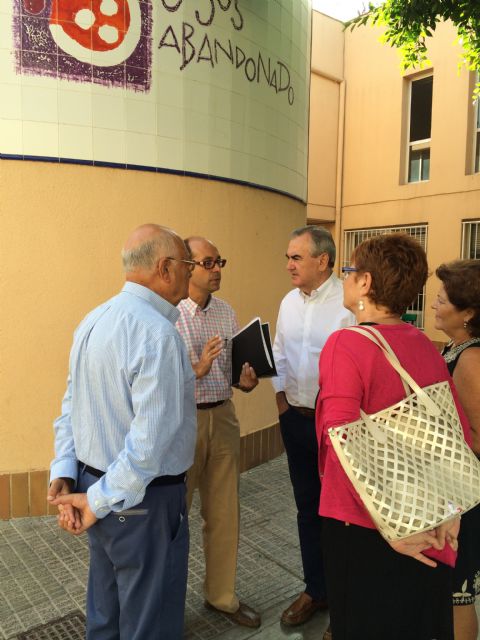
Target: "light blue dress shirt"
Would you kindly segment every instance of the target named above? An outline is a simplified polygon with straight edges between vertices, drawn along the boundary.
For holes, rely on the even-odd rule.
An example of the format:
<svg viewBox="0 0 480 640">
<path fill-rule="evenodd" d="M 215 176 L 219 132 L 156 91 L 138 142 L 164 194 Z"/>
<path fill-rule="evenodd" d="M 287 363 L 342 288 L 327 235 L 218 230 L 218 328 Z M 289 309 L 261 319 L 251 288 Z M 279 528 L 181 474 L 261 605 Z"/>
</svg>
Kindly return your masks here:
<svg viewBox="0 0 480 640">
<path fill-rule="evenodd" d="M 196 434 L 195 376 L 183 342 L 174 326 L 179 314 L 176 308 L 149 289 L 128 281 L 119 294 L 90 312 L 76 330 L 71 352 L 67 388 L 62 405 L 62 414 L 55 422 L 55 458 L 51 466 L 51 479 L 62 477 L 77 479 L 78 461 L 107 473 L 87 490 L 89 506 L 99 519 L 111 512 L 130 508 L 142 501 L 147 486 L 154 477 L 165 475 L 177 475 L 187 470 L 193 462 Z"/>
</svg>

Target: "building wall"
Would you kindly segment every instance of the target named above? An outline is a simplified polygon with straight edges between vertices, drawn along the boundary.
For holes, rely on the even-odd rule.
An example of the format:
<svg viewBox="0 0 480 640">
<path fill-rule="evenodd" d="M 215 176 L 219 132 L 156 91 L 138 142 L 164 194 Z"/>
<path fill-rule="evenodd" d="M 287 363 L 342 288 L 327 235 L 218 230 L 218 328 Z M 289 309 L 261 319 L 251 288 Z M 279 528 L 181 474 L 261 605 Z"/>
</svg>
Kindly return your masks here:
<svg viewBox="0 0 480 640">
<path fill-rule="evenodd" d="M 406 115 L 408 107 L 406 97 L 407 77 L 416 76 L 414 72 L 400 73 L 398 51 L 379 43 L 380 29 L 362 28 L 345 32 L 345 67 L 346 89 L 345 122 L 345 148 L 343 174 L 342 230 L 424 223 L 428 224 L 427 255 L 432 272 L 442 262 L 461 257 L 461 220 L 480 217 L 480 175 L 466 174 L 466 159 L 471 150 L 468 129 L 471 112 L 471 76 L 465 69 L 458 71 L 461 50 L 455 43 L 456 33 L 452 25 L 443 23 L 438 26 L 434 37 L 427 42 L 429 55 L 433 77 L 430 181 L 405 184 Z M 425 331 L 433 340 L 444 341 L 446 336 L 434 329 L 430 306 L 439 286 L 434 276 L 427 282 Z"/>
<path fill-rule="evenodd" d="M 285 268 L 284 252 L 290 229 L 305 223 L 305 205 L 291 198 L 243 186 L 200 179 L 133 171 L 45 163 L 1 160 L 0 165 L 0 215 L 2 222 L 0 245 L 3 266 L 0 284 L 2 301 L 0 344 L 0 477 L 0 502 L 5 508 L 7 491 L 18 494 L 16 515 L 23 515 L 28 496 L 24 491 L 32 482 L 27 473 L 47 469 L 53 454 L 52 422 L 59 413 L 67 375 L 68 356 L 74 328 L 89 310 L 118 291 L 123 281 L 120 260 L 120 249 L 131 230 L 141 223 L 152 221 L 170 226 L 182 234 L 204 234 L 215 242 L 228 260 L 220 294 L 237 309 L 240 323 L 245 323 L 257 315 L 270 322 L 274 330 L 279 301 L 290 287 Z M 253 394 L 234 393 L 243 435 L 268 427 L 277 422 L 273 392 L 269 380 L 263 380 Z M 279 448 L 278 442 L 264 440 L 263 447 Z M 250 457 L 260 456 L 259 439 Z M 40 475 L 37 480 L 44 485 L 46 476 Z"/>
<path fill-rule="evenodd" d="M 341 262 L 344 230 L 427 223 L 428 227 L 427 255 L 432 272 L 440 262 L 460 257 L 462 219 L 480 218 L 480 175 L 470 174 L 471 102 L 472 78 L 466 70 L 458 72 L 459 50 L 452 25 L 440 24 L 428 48 L 434 74 L 430 181 L 406 185 L 404 178 L 407 79 L 415 73 L 401 74 L 397 51 L 379 42 L 379 29 L 363 28 L 344 32 L 342 23 L 313 12 L 308 185 L 308 206 L 291 198 L 250 187 L 192 177 L 76 165 L 0 160 L 0 216 L 2 221 L 0 293 L 4 302 L 0 317 L 0 517 L 43 513 L 47 468 L 53 452 L 52 422 L 59 411 L 66 378 L 68 353 L 74 327 L 89 309 L 117 292 L 123 283 L 118 252 L 130 230 L 147 220 L 169 225 L 183 235 L 200 233 L 212 238 L 228 261 L 220 294 L 237 309 L 242 324 L 259 315 L 274 327 L 279 301 L 290 287 L 285 268 L 284 252 L 290 231 L 308 220 L 325 224 L 336 237 Z M 274 398 L 269 381 L 263 381 L 253 394 L 234 393 L 242 428 L 242 467 L 247 468 L 280 451 Z M 446 338 L 434 329 L 430 306 L 439 284 L 431 277 L 426 288 L 426 334 L 441 342 Z"/>
<path fill-rule="evenodd" d="M 0 277 L 0 463 L 0 518 L 44 514 L 48 467 L 53 455 L 53 419 L 59 414 L 66 381 L 68 357 L 74 329 L 88 311 L 120 290 L 123 281 L 119 251 L 133 228 L 149 221 L 170 226 L 182 235 L 206 235 L 228 260 L 220 294 L 236 308 L 241 325 L 258 316 L 271 323 L 273 335 L 279 302 L 290 287 L 284 256 L 290 231 L 306 222 L 309 75 L 311 16 L 311 0 L 259 3 L 254 0 L 211 4 L 193 0 L 172 6 L 151 0 L 129 0 L 129 15 L 120 29 L 121 14 L 109 16 L 100 4 L 90 13 L 91 27 L 82 26 L 78 3 L 64 1 L 60 16 L 51 0 L 39 4 L 18 0 L 0 11 L 0 202 L 2 271 Z M 242 433 L 241 465 L 242 470 L 280 453 L 281 447 L 273 389 L 267 379 L 250 395 L 234 392 Z M 103 36 L 95 21 L 107 19 L 115 23 L 116 42 L 97 42 Z"/>
</svg>

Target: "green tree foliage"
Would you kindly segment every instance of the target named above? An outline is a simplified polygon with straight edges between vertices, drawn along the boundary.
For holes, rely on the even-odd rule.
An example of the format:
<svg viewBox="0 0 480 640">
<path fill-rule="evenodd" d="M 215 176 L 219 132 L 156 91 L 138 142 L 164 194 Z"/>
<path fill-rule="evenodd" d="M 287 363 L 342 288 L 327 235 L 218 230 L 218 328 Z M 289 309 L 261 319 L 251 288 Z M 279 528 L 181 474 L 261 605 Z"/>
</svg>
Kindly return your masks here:
<svg viewBox="0 0 480 640">
<path fill-rule="evenodd" d="M 451 20 L 457 29 L 460 44 L 464 50 L 459 65 L 464 65 L 470 70 L 480 70 L 480 0 L 386 0 L 377 6 L 370 2 L 368 12 L 349 22 L 347 26 L 353 28 L 367 24 L 385 27 L 382 41 L 400 49 L 403 69 L 423 66 L 429 62 L 426 43 L 427 37 L 432 36 L 438 22 Z M 478 84 L 474 93 L 477 99 L 480 93 L 480 87 Z"/>
</svg>

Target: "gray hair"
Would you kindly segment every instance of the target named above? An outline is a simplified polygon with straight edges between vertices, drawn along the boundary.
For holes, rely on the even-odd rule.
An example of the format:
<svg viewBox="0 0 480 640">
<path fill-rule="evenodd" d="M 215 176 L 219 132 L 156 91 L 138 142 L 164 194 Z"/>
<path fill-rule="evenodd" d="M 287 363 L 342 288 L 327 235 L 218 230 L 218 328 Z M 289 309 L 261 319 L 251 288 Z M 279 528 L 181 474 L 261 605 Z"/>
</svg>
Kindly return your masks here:
<svg viewBox="0 0 480 640">
<path fill-rule="evenodd" d="M 157 260 L 162 257 L 168 257 L 174 255 L 177 251 L 180 238 L 165 228 L 151 239 L 128 250 L 122 249 L 121 255 L 122 257 L 123 268 L 126 273 L 138 270 L 139 269 L 152 270 Z"/>
<path fill-rule="evenodd" d="M 291 237 L 297 237 L 307 234 L 311 237 L 312 247 L 311 253 L 312 257 L 317 257 L 323 253 L 327 253 L 329 257 L 329 262 L 328 266 L 333 269 L 336 257 L 336 248 L 331 234 L 325 227 L 314 225 L 308 225 L 297 229 L 292 232 Z"/>
</svg>

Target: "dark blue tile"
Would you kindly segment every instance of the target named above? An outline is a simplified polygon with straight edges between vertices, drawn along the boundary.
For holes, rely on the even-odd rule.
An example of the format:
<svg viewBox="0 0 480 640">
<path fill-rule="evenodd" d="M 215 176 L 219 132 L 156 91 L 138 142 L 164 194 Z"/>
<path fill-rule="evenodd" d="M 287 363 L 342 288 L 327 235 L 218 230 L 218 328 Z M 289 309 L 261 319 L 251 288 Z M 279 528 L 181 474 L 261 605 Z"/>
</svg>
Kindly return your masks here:
<svg viewBox="0 0 480 640">
<path fill-rule="evenodd" d="M 60 163 L 70 164 L 81 165 L 89 166 L 93 166 L 94 163 L 93 160 L 80 159 L 70 158 L 60 158 Z"/>
<path fill-rule="evenodd" d="M 22 160 L 33 161 L 44 162 L 55 163 L 59 163 L 61 158 L 57 157 L 43 156 L 31 155 L 24 155 Z"/>
<path fill-rule="evenodd" d="M 181 170 L 167 168 L 163 167 L 159 167 L 157 170 L 158 173 L 162 173 L 174 175 L 178 175 L 182 176 L 186 175 L 185 171 Z"/>
<path fill-rule="evenodd" d="M 96 166 L 100 167 L 117 168 L 125 169 L 127 165 L 124 163 L 118 163 L 103 161 L 93 161 L 93 165 Z"/>
<path fill-rule="evenodd" d="M 0 153 L 0 159 L 19 160 L 23 160 L 23 155 L 13 154 Z"/>
<path fill-rule="evenodd" d="M 150 172 L 157 172 L 157 168 L 153 166 L 140 165 L 132 164 L 127 164 L 126 167 L 127 170 L 147 171 Z"/>
</svg>

